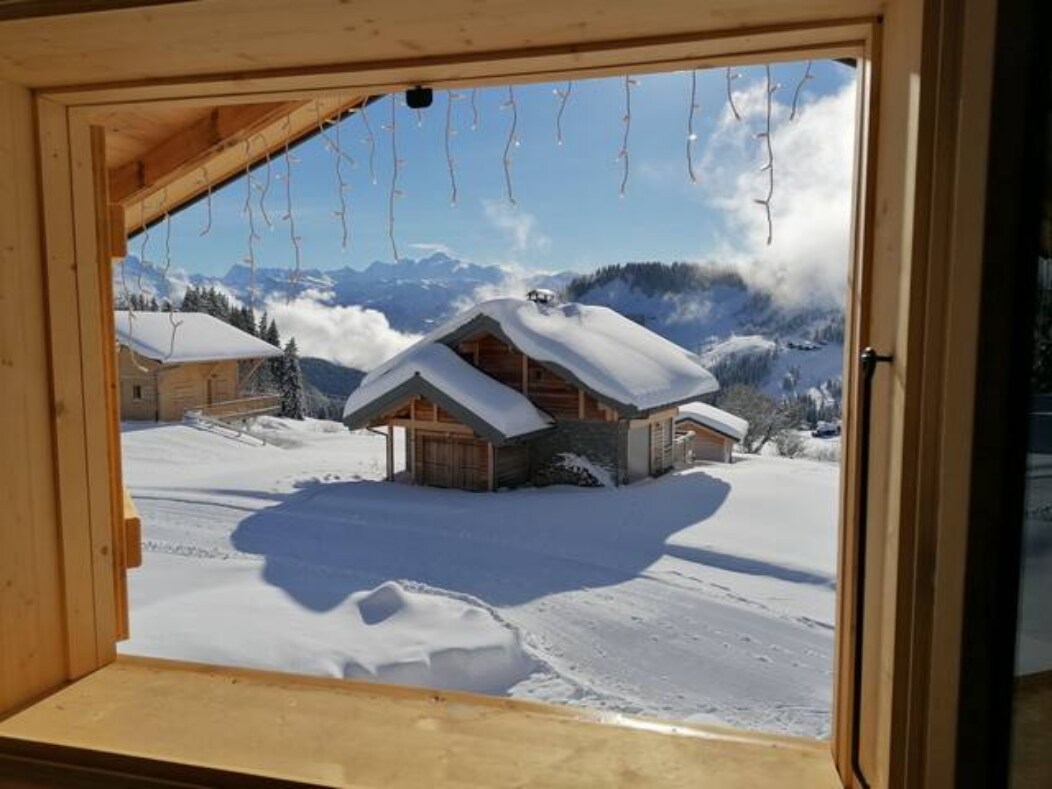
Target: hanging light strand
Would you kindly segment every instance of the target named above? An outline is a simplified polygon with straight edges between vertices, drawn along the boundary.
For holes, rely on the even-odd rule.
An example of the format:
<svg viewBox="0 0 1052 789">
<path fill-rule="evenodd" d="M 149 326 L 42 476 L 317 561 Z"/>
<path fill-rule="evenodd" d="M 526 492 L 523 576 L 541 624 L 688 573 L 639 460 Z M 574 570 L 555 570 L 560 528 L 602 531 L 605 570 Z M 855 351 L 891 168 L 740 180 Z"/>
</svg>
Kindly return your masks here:
<svg viewBox="0 0 1052 789">
<path fill-rule="evenodd" d="M 212 186 L 210 176 L 207 165 L 202 165 L 202 173 L 206 188 L 206 203 L 207 219 L 204 228 L 200 231 L 199 236 L 203 237 L 209 235 L 212 225 Z"/>
<path fill-rule="evenodd" d="M 472 119 L 471 130 L 474 131 L 479 128 L 479 113 L 477 103 L 477 96 L 478 90 L 475 88 L 471 90 L 470 97 L 470 105 L 472 113 Z"/>
<path fill-rule="evenodd" d="M 732 72 L 730 65 L 726 69 L 726 93 L 729 106 L 736 121 L 741 121 L 742 118 L 736 105 L 733 97 L 732 82 L 741 77 L 741 73 Z"/>
<path fill-rule="evenodd" d="M 696 174 L 694 167 L 694 146 L 697 139 L 697 135 L 694 129 L 694 123 L 695 115 L 699 107 L 696 100 L 697 80 L 697 69 L 691 70 L 691 80 L 690 103 L 688 112 L 686 146 L 686 155 L 687 167 L 689 178 L 692 184 L 696 184 L 698 180 Z"/>
<path fill-rule="evenodd" d="M 573 88 L 573 82 L 569 81 L 564 88 L 554 90 L 555 95 L 559 98 L 559 105 L 556 117 L 556 141 L 559 146 L 563 146 L 563 138 L 562 121 L 565 110 Z"/>
<path fill-rule="evenodd" d="M 242 260 L 250 267 L 249 308 L 254 309 L 256 290 L 256 266 L 255 243 L 259 238 L 255 227 L 253 201 L 255 181 L 251 172 L 251 142 L 246 138 L 244 146 L 245 195 L 241 213 L 247 217 L 246 257 Z"/>
<path fill-rule="evenodd" d="M 171 217 L 168 205 L 168 192 L 166 186 L 162 194 L 162 204 L 164 212 L 163 218 L 164 226 L 164 264 L 161 279 L 166 283 L 172 262 L 171 247 Z M 174 306 L 169 300 L 168 316 L 171 330 L 169 349 L 164 361 L 169 359 L 174 355 L 177 330 L 182 324 L 182 320 L 176 321 Z"/>
<path fill-rule="evenodd" d="M 293 290 L 298 282 L 301 270 L 301 238 L 297 235 L 292 200 L 292 188 L 293 172 L 292 165 L 295 159 L 290 153 L 291 120 L 286 116 L 285 125 L 284 154 L 285 164 L 285 172 L 284 176 L 286 203 L 285 213 L 282 218 L 289 223 L 289 235 L 294 255 L 294 268 L 289 280 L 290 284 L 289 296 L 291 300 Z"/>
<path fill-rule="evenodd" d="M 756 199 L 753 201 L 764 209 L 767 226 L 767 236 L 766 245 L 771 245 L 773 238 L 773 222 L 771 205 L 775 186 L 774 163 L 774 156 L 771 137 L 772 103 L 772 98 L 777 86 L 772 83 L 770 65 L 765 65 L 766 84 L 765 89 L 766 98 L 765 113 L 765 130 L 756 135 L 764 141 L 768 160 L 760 172 L 766 172 L 768 177 L 768 189 L 765 197 Z"/>
<path fill-rule="evenodd" d="M 369 153 L 368 156 L 370 179 L 371 184 L 376 185 L 377 181 L 375 166 L 375 139 L 370 122 L 369 122 L 367 110 L 368 102 L 363 102 L 360 107 L 358 113 L 362 120 L 366 135 L 364 141 L 368 146 Z"/>
<path fill-rule="evenodd" d="M 621 197 L 626 197 L 630 168 L 630 162 L 629 141 L 632 121 L 631 98 L 632 88 L 638 83 L 633 78 L 625 76 L 624 83 L 625 111 L 622 119 L 624 128 L 621 148 L 616 159 L 622 162 L 623 171 L 619 191 Z"/>
<path fill-rule="evenodd" d="M 445 151 L 447 162 L 448 173 L 450 182 L 450 203 L 453 207 L 457 204 L 458 196 L 458 192 L 455 168 L 455 161 L 452 152 L 451 143 L 451 139 L 455 131 L 453 128 L 452 120 L 453 102 L 460 97 L 452 92 L 447 90 L 447 101 L 445 127 Z"/>
<path fill-rule="evenodd" d="M 401 193 L 398 188 L 398 184 L 401 162 L 398 155 L 397 142 L 397 102 L 395 94 L 391 94 L 391 100 L 390 105 L 391 109 L 389 130 L 391 135 L 391 144 L 392 166 L 388 205 L 388 236 L 395 264 L 399 259 L 395 230 L 395 202 Z"/>
<path fill-rule="evenodd" d="M 340 124 L 338 120 L 331 123 L 335 134 L 331 137 L 325 132 L 325 123 L 321 116 L 320 103 L 315 101 L 315 109 L 318 121 L 319 132 L 323 139 L 326 149 L 334 155 L 334 169 L 337 185 L 337 207 L 332 213 L 338 219 L 341 229 L 341 250 L 346 250 L 348 245 L 347 205 L 345 193 L 349 187 L 343 175 L 342 166 L 345 160 L 353 167 L 357 166 L 355 160 L 342 150 L 340 138 Z"/>
<path fill-rule="evenodd" d="M 258 203 L 261 215 L 268 229 L 273 229 L 273 224 L 267 211 L 266 206 L 266 197 L 269 191 L 272 180 L 272 162 L 270 150 L 266 139 L 261 133 L 257 132 L 254 138 L 259 140 L 265 155 L 266 170 L 265 173 L 265 180 L 262 185 L 256 184 L 259 191 L 259 199 Z"/>
<path fill-rule="evenodd" d="M 511 171 L 512 160 L 511 155 L 511 148 L 519 144 L 516 134 L 518 121 L 518 109 L 513 86 L 508 86 L 508 98 L 502 107 L 511 110 L 511 122 L 506 140 L 502 161 L 505 179 L 506 195 L 509 203 L 514 206 L 516 202 L 514 196 Z"/>
<path fill-rule="evenodd" d="M 813 61 L 808 60 L 806 66 L 805 71 L 798 82 L 794 91 L 789 119 L 790 123 L 795 120 L 798 112 L 798 104 L 801 92 L 806 82 L 810 81 L 813 77 L 812 71 Z"/>
</svg>

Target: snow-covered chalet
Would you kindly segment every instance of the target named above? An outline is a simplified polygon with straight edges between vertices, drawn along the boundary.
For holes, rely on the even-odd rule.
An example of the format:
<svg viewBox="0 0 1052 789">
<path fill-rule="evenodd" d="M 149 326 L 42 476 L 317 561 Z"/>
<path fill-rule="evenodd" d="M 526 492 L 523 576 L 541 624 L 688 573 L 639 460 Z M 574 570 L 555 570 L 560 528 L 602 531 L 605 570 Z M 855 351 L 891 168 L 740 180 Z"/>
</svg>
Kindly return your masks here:
<svg viewBox="0 0 1052 789">
<path fill-rule="evenodd" d="M 278 412 L 280 397 L 246 393 L 247 384 L 264 359 L 281 355 L 281 349 L 205 313 L 180 313 L 115 311 L 115 331 L 118 343 L 118 364 L 120 415 L 122 420 L 178 421 L 189 411 L 198 411 L 218 419 L 249 416 Z"/>
<path fill-rule="evenodd" d="M 394 427 L 405 428 L 405 467 L 415 483 L 473 490 L 491 490 L 529 483 L 569 458 L 584 458 L 585 464 L 605 470 L 618 485 L 667 471 L 673 463 L 677 406 L 718 390 L 718 383 L 693 354 L 608 308 L 570 303 L 557 305 L 538 298 L 504 298 L 484 302 L 445 323 L 403 352 L 369 373 L 345 404 L 344 421 L 350 428 L 388 428 L 387 478 L 394 478 Z"/>
</svg>

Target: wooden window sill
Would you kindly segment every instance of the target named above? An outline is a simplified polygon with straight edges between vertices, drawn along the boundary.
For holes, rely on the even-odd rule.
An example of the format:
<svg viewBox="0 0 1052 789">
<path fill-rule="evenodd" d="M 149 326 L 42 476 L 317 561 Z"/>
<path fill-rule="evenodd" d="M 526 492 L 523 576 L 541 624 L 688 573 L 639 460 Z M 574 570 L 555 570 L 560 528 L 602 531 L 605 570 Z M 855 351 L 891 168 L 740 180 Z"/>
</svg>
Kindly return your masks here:
<svg viewBox="0 0 1052 789">
<path fill-rule="evenodd" d="M 126 656 L 0 722 L 0 755 L 30 751 L 42 744 L 115 755 L 115 762 L 132 757 L 157 762 L 322 785 L 367 787 L 572 786 L 689 786 L 693 789 L 774 786 L 819 789 L 841 787 L 827 743 L 690 725 L 667 725 L 621 715 L 466 694 L 127 657 Z"/>
</svg>

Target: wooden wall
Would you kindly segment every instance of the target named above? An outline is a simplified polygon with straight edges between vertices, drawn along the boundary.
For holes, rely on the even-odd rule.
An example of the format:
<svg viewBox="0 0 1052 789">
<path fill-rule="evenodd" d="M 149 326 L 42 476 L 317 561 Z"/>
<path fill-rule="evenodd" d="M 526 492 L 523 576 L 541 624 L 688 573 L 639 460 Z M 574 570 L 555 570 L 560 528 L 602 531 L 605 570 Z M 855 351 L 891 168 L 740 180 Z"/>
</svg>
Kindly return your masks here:
<svg viewBox="0 0 1052 789">
<path fill-rule="evenodd" d="M 120 415 L 121 420 L 146 421 L 156 420 L 158 416 L 157 370 L 160 366 L 157 362 L 137 355 L 133 356 L 127 348 L 121 346 L 118 353 L 118 364 Z M 134 386 L 141 386 L 141 399 L 135 399 L 134 393 Z"/>
<path fill-rule="evenodd" d="M 237 361 L 229 360 L 220 362 L 206 362 L 162 367 L 158 374 L 160 421 L 180 421 L 185 411 L 209 404 L 228 401 L 236 398 L 238 393 L 237 372 Z"/>
<path fill-rule="evenodd" d="M 727 437 L 703 427 L 692 423 L 686 423 L 686 428 L 694 435 L 693 446 L 693 451 L 695 459 L 709 460 L 721 462 L 731 462 L 732 449 L 735 442 Z"/>
<path fill-rule="evenodd" d="M 5 461 L 0 480 L 0 714 L 60 684 L 67 677 L 59 521 L 49 367 L 48 329 L 37 168 L 33 153 L 36 149 L 33 103 L 29 91 L 0 81 L 0 365 L 0 434 L 3 438 Z"/>
</svg>

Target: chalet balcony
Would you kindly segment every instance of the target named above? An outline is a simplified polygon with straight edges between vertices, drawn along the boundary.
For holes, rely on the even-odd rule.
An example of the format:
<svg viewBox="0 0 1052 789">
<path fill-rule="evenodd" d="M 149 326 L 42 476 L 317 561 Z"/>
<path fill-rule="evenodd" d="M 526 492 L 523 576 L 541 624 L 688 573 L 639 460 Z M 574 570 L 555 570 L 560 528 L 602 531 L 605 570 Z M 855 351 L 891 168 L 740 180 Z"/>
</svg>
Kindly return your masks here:
<svg viewBox="0 0 1052 789">
<path fill-rule="evenodd" d="M 207 418 L 219 420 L 239 419 L 267 415 L 275 415 L 281 411 L 281 395 L 256 395 L 232 400 L 214 403 L 194 409 L 186 413 L 197 413 Z"/>
</svg>

